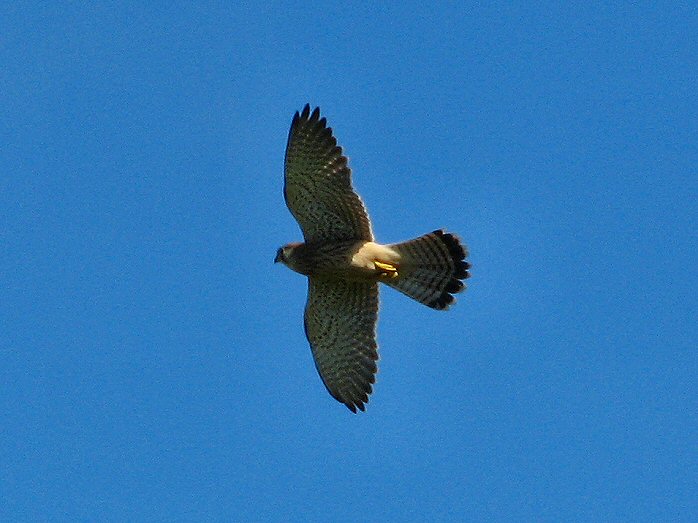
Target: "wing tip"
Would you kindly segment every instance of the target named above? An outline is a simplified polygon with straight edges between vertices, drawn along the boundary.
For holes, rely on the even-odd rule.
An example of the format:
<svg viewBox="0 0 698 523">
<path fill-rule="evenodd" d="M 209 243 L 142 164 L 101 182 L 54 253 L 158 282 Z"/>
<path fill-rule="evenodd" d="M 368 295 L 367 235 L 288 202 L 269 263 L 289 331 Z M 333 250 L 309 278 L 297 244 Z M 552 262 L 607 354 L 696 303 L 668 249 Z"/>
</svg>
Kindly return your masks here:
<svg viewBox="0 0 698 523">
<path fill-rule="evenodd" d="M 356 414 L 359 412 L 357 411 L 365 412 L 366 407 L 364 402 L 360 401 L 358 401 L 353 403 L 351 402 L 343 402 L 344 404 L 352 413 Z"/>
<path fill-rule="evenodd" d="M 300 120 L 301 119 L 305 121 L 316 121 L 320 119 L 320 107 L 318 106 L 314 107 L 311 112 L 311 107 L 312 107 L 310 103 L 306 103 L 303 107 L 301 111 L 296 111 L 296 114 Z"/>
</svg>

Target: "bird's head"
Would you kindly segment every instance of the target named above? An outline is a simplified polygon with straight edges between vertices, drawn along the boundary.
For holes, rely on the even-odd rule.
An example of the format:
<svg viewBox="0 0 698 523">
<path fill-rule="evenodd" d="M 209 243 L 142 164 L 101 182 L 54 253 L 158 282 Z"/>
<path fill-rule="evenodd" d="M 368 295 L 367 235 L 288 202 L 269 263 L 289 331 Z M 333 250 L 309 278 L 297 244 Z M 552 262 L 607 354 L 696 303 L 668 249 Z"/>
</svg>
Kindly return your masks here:
<svg viewBox="0 0 698 523">
<path fill-rule="evenodd" d="M 294 253 L 298 247 L 303 244 L 297 243 L 290 243 L 278 249 L 274 260 L 274 264 L 280 262 L 288 266 L 293 262 L 294 257 Z"/>
</svg>

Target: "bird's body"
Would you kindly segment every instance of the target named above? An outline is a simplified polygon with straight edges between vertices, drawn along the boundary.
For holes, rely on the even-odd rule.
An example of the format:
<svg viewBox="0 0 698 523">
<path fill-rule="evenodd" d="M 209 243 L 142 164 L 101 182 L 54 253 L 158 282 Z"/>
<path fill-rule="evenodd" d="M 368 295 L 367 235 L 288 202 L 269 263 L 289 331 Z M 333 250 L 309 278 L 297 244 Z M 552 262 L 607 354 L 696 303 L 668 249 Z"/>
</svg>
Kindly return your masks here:
<svg viewBox="0 0 698 523">
<path fill-rule="evenodd" d="M 378 283 L 382 282 L 434 309 L 446 309 L 455 301 L 453 295 L 465 289 L 461 280 L 469 277 L 466 250 L 455 235 L 439 230 L 405 242 L 383 245 L 374 241 L 369 218 L 363 203 L 352 187 L 347 160 L 317 108 L 311 113 L 307 104 L 301 114 L 296 112 L 291 126 L 286 154 L 284 194 L 288 207 L 301 226 L 306 241 L 287 244 L 278 250 L 275 260 L 308 277 L 309 289 L 304 321 L 305 331 L 312 350 L 316 366 L 329 392 L 352 411 L 363 410 L 375 381 L 377 354 L 375 334 L 378 306 Z"/>
<path fill-rule="evenodd" d="M 339 278 L 354 281 L 378 281 L 386 276 L 387 271 L 386 266 L 393 266 L 401 260 L 399 253 L 387 246 L 370 241 L 357 240 L 347 240 L 338 242 L 298 243 L 290 244 L 284 247 L 278 260 L 283 262 L 291 269 L 301 274 L 311 277 L 320 277 Z"/>
</svg>

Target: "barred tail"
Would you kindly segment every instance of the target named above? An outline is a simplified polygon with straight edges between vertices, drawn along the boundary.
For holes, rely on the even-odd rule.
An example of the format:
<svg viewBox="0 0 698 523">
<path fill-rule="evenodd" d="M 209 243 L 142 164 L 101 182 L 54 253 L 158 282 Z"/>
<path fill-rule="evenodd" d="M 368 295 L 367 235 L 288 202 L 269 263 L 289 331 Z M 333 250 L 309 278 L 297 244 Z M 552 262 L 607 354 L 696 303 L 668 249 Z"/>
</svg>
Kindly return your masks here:
<svg viewBox="0 0 698 523">
<path fill-rule="evenodd" d="M 468 254 L 467 250 L 455 235 L 439 230 L 402 243 L 388 245 L 400 255 L 398 266 L 398 274 L 397 278 L 382 280 L 387 284 L 410 297 L 434 309 L 446 309 L 455 302 L 454 294 L 462 291 L 465 287 L 462 281 L 470 277 L 469 271 L 470 264 L 464 261 Z"/>
</svg>

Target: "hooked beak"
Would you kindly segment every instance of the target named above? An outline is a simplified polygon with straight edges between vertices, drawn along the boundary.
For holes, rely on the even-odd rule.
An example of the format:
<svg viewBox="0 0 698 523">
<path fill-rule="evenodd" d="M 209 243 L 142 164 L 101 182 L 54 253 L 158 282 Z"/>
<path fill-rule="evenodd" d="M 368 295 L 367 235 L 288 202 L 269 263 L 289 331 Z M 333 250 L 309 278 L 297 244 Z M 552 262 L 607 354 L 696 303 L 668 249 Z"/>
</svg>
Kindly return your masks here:
<svg viewBox="0 0 698 523">
<path fill-rule="evenodd" d="M 282 251 L 283 250 L 279 249 L 276 254 L 275 258 L 274 259 L 274 263 L 277 263 L 281 261 L 282 257 Z"/>
</svg>

